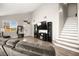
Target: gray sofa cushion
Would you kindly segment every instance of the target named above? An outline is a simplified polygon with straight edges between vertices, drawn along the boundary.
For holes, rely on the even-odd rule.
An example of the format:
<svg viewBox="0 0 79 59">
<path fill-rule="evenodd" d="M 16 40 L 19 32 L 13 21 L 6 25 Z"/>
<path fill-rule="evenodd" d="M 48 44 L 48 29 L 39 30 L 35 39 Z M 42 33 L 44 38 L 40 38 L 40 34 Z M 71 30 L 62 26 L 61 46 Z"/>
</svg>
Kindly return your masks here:
<svg viewBox="0 0 79 59">
<path fill-rule="evenodd" d="M 33 52 L 31 53 L 35 53 L 39 55 L 51 55 L 49 56 L 53 55 L 54 56 L 55 55 L 55 51 L 53 47 L 50 45 L 48 47 L 42 46 L 44 45 L 30 43 L 21 41 L 20 42 L 16 44 L 15 49 L 21 51 L 21 52 L 25 52 L 27 50 Z"/>
<path fill-rule="evenodd" d="M 10 39 L 8 39 L 0 38 L 0 45 L 4 45 L 7 41 L 8 40 Z"/>
<path fill-rule="evenodd" d="M 6 44 L 6 45 L 12 47 L 10 48 L 14 48 L 17 42 L 19 42 L 19 40 L 17 39 L 11 39 L 7 41 Z"/>
<path fill-rule="evenodd" d="M 33 55 L 38 56 L 40 55 L 38 55 L 33 53 L 28 51 L 29 50 L 24 51 L 23 49 L 23 51 L 20 49 L 18 49 L 18 50 L 14 48 L 13 49 L 9 46 L 5 45 L 3 46 L 8 56 L 35 56 Z"/>
</svg>

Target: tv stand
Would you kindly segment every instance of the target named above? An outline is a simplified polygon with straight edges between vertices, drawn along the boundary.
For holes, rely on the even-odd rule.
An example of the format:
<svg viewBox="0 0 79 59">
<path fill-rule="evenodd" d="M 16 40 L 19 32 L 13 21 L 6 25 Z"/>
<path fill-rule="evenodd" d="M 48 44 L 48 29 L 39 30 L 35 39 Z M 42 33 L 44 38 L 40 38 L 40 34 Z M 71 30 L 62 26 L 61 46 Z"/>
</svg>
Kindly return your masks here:
<svg viewBox="0 0 79 59">
<path fill-rule="evenodd" d="M 44 41 L 52 42 L 52 22 L 47 22 L 45 21 L 44 23 L 43 22 L 41 22 L 41 25 L 39 26 L 37 24 L 34 25 L 34 37 L 43 40 Z M 46 22 L 46 23 L 45 23 Z"/>
</svg>

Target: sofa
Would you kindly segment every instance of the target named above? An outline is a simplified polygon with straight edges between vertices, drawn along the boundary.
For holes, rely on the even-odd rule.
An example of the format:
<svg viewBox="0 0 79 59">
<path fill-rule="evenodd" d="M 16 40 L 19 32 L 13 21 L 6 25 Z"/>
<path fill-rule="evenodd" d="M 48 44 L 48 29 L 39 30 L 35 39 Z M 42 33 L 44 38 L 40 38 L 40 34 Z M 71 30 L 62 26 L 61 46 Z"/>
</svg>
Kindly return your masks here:
<svg viewBox="0 0 79 59">
<path fill-rule="evenodd" d="M 9 39 L 6 39 L 1 37 L 0 40 L 0 56 L 6 56 L 6 53 L 3 47 L 3 44 L 4 46 Z"/>
<path fill-rule="evenodd" d="M 2 48 L 3 46 L 3 50 L 5 50 L 6 55 L 11 56 L 55 56 L 55 51 L 52 44 L 48 42 L 39 41 L 38 39 L 34 40 L 33 39 L 33 38 L 29 38 L 21 39 L 23 38 L 19 39 L 21 38 L 17 39 L 11 39 L 7 40 L 5 44 L 3 44 Z M 36 38 L 34 38 L 34 39 L 35 39 Z M 36 42 L 36 43 L 35 44 L 35 42 Z M 48 44 L 47 45 L 47 43 L 48 43 Z"/>
</svg>

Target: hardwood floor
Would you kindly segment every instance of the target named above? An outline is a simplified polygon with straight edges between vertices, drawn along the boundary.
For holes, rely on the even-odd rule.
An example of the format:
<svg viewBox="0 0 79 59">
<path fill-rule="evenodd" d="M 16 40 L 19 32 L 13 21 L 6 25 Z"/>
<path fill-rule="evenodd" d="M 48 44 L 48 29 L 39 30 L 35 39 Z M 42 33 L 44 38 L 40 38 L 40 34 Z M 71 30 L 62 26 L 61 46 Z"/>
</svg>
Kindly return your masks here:
<svg viewBox="0 0 79 59">
<path fill-rule="evenodd" d="M 55 50 L 56 54 L 56 56 L 79 56 L 79 52 L 75 52 L 61 47 L 54 45 Z"/>
</svg>

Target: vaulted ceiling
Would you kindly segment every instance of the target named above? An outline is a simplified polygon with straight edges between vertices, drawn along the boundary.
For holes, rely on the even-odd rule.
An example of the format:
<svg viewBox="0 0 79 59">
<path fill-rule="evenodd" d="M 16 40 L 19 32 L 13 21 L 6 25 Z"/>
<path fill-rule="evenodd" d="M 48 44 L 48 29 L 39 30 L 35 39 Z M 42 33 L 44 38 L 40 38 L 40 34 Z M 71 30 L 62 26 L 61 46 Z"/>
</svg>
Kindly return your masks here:
<svg viewBox="0 0 79 59">
<path fill-rule="evenodd" d="M 21 13 L 26 13 L 31 12 L 37 9 L 38 7 L 39 9 L 39 6 L 43 4 L 39 3 L 0 3 L 0 16 L 9 15 Z"/>
</svg>

